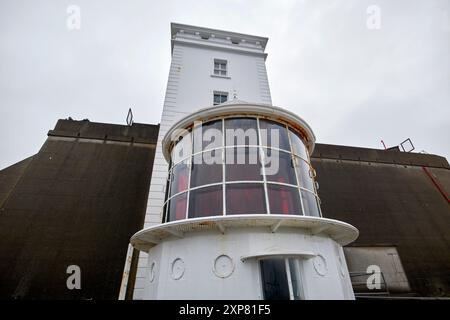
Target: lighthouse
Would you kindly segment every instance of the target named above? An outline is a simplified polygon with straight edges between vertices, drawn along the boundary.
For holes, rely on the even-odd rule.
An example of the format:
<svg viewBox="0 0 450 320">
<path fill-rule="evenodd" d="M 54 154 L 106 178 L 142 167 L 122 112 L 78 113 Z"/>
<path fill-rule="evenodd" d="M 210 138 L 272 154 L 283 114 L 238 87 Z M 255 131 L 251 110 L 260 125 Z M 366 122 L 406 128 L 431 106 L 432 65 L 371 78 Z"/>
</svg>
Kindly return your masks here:
<svg viewBox="0 0 450 320">
<path fill-rule="evenodd" d="M 348 223 L 322 217 L 314 171 L 310 162 L 310 156 L 314 149 L 315 135 L 305 120 L 284 108 L 272 105 L 265 63 L 267 38 L 177 24 L 171 24 L 172 60 L 161 122 L 144 228 L 132 236 L 131 245 L 140 251 L 134 299 L 355 299 L 342 247 L 358 238 L 358 230 Z"/>
</svg>

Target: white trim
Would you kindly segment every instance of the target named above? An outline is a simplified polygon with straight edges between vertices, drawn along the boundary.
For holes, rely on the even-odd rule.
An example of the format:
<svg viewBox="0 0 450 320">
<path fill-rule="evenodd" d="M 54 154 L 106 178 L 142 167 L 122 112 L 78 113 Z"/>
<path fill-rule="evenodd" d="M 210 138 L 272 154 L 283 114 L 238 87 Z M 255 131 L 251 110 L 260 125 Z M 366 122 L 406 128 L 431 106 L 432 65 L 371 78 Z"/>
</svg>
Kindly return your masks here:
<svg viewBox="0 0 450 320">
<path fill-rule="evenodd" d="M 247 116 L 253 115 L 253 117 L 266 116 L 276 121 L 284 120 L 288 124 L 295 129 L 304 133 L 307 139 L 306 144 L 306 147 L 311 154 L 314 148 L 315 138 L 313 131 L 305 121 L 294 113 L 278 107 L 261 104 L 253 104 L 242 102 L 235 102 L 231 101 L 232 102 L 201 109 L 183 118 L 173 125 L 167 132 L 162 141 L 162 148 L 163 154 L 166 160 L 170 158 L 169 149 L 172 142 L 170 138 L 176 129 L 185 128 L 190 126 L 196 121 L 209 121 L 211 118 L 216 117 L 230 115 L 247 114 Z"/>
<path fill-rule="evenodd" d="M 279 250 L 281 251 L 262 252 L 249 254 L 243 256 L 239 259 L 243 262 L 250 259 L 254 259 L 261 260 L 267 258 L 283 258 L 283 259 L 291 257 L 294 258 L 310 259 L 316 256 L 317 256 L 317 254 L 313 252 L 299 251 L 283 251 Z"/>
<path fill-rule="evenodd" d="M 223 199 L 222 198 L 223 204 L 223 213 L 222 213 L 225 217 L 226 213 L 226 188 L 226 174 L 225 153 L 225 149 L 223 149 L 222 152 L 222 173 L 223 177 L 222 181 L 222 185 Z M 225 131 L 225 122 L 223 118 L 222 119 L 222 146 L 226 145 L 225 144 L 225 134 L 223 134 Z"/>
<path fill-rule="evenodd" d="M 194 36 L 197 31 L 200 34 L 214 34 L 216 38 L 222 38 L 226 39 L 227 37 L 240 40 L 244 39 L 247 42 L 259 42 L 263 51 L 268 41 L 268 37 L 264 37 L 234 32 L 202 27 L 177 23 L 171 23 L 171 34 L 172 38 L 177 35 L 180 30 L 184 30 L 184 33 L 189 34 L 194 34 Z"/>
<path fill-rule="evenodd" d="M 294 300 L 293 288 L 291 275 L 289 263 L 289 259 L 287 256 L 285 259 L 284 257 L 285 266 L 285 270 L 287 278 L 288 286 L 289 290 L 290 300 Z"/>
<path fill-rule="evenodd" d="M 262 145 L 252 145 L 254 144 L 245 145 L 237 144 L 239 145 L 234 145 L 224 146 L 224 145 L 212 148 L 208 148 L 194 153 L 191 153 L 187 156 L 176 162 L 172 163 L 172 167 L 168 169 L 170 169 L 177 165 L 178 164 L 188 159 L 192 156 L 198 155 L 202 153 L 209 152 L 221 149 L 238 148 L 261 148 L 269 150 L 275 150 L 279 152 L 282 152 L 292 154 L 293 156 L 306 162 L 309 164 L 307 160 L 298 155 L 287 150 L 276 148 L 278 147 L 270 147 Z M 224 135 L 223 140 L 226 139 Z M 211 120 L 214 121 L 216 120 Z"/>
<path fill-rule="evenodd" d="M 210 76 L 214 78 L 229 79 L 231 79 L 231 76 L 224 76 L 212 74 Z"/>
<path fill-rule="evenodd" d="M 278 223 L 283 219 L 283 227 L 296 228 L 309 231 L 322 225 L 329 225 L 330 227 L 324 232 L 341 245 L 345 245 L 353 241 L 358 237 L 359 233 L 358 229 L 351 225 L 342 221 L 312 216 L 303 216 L 274 214 L 270 215 L 266 214 L 248 214 L 244 215 L 214 216 L 179 220 L 157 225 L 146 228 L 134 234 L 131 238 L 132 245 L 139 250 L 146 252 L 152 247 L 163 241 L 166 237 L 174 235 L 166 229 L 181 231 L 185 233 L 200 232 L 212 229 L 217 229 L 215 222 L 220 222 L 224 228 L 228 229 L 237 228 L 255 228 L 266 227 L 268 232 L 270 232 L 270 227 Z"/>
<path fill-rule="evenodd" d="M 263 176 L 264 190 L 265 196 L 266 208 L 267 214 L 271 214 L 267 184 L 267 178 L 265 168 L 265 155 L 261 147 L 262 143 L 260 125 L 260 120 L 258 116 L 256 119 L 257 123 L 258 141 L 258 146 L 259 144 L 258 150 L 260 161 L 262 174 Z"/>
</svg>

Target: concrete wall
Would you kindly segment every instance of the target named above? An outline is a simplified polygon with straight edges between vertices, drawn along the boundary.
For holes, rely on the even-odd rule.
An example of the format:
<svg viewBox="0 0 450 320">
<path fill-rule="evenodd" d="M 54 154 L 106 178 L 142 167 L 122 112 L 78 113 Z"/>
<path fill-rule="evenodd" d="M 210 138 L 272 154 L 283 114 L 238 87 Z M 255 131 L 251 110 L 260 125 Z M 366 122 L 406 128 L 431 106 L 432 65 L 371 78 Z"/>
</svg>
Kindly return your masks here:
<svg viewBox="0 0 450 320">
<path fill-rule="evenodd" d="M 0 299 L 117 299 L 130 236 L 142 227 L 144 218 L 158 126 L 136 124 L 130 127 L 79 121 L 59 120 L 38 154 L 0 172 Z M 69 290 L 65 284 L 70 275 L 66 273 L 68 265 L 78 265 L 81 270 L 81 289 Z"/>
<path fill-rule="evenodd" d="M 421 296 L 450 296 L 450 206 L 448 201 L 441 193 L 426 173 L 424 167 L 430 171 L 443 189 L 450 190 L 450 168 L 446 159 L 435 155 L 422 154 L 317 144 L 311 162 L 317 173 L 317 177 L 320 187 L 318 191 L 320 197 L 323 216 L 347 222 L 359 229 L 361 236 L 350 246 L 376 247 L 383 246 L 396 248 L 402 263 L 413 294 Z"/>
</svg>

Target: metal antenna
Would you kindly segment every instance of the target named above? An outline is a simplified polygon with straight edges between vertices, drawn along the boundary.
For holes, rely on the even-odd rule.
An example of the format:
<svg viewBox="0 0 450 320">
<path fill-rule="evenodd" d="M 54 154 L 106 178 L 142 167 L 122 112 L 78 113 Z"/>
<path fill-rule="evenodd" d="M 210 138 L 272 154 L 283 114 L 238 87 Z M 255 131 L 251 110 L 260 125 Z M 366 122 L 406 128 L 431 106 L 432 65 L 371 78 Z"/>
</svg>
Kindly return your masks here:
<svg viewBox="0 0 450 320">
<path fill-rule="evenodd" d="M 133 122 L 133 115 L 132 110 L 130 107 L 126 118 L 126 122 L 128 126 L 132 126 Z"/>
</svg>

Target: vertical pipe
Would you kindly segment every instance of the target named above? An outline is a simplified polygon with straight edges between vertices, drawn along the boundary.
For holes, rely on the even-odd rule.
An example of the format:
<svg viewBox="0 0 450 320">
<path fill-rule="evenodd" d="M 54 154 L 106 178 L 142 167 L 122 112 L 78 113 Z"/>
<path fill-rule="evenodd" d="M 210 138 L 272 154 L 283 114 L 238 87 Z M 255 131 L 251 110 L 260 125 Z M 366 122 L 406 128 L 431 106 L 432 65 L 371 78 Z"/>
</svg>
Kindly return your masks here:
<svg viewBox="0 0 450 320">
<path fill-rule="evenodd" d="M 434 185 L 445 199 L 446 199 L 448 204 L 450 204 L 450 201 L 448 196 L 446 192 L 439 182 L 434 176 L 428 168 L 423 166 L 422 168 L 429 178 L 430 178 Z"/>
</svg>

